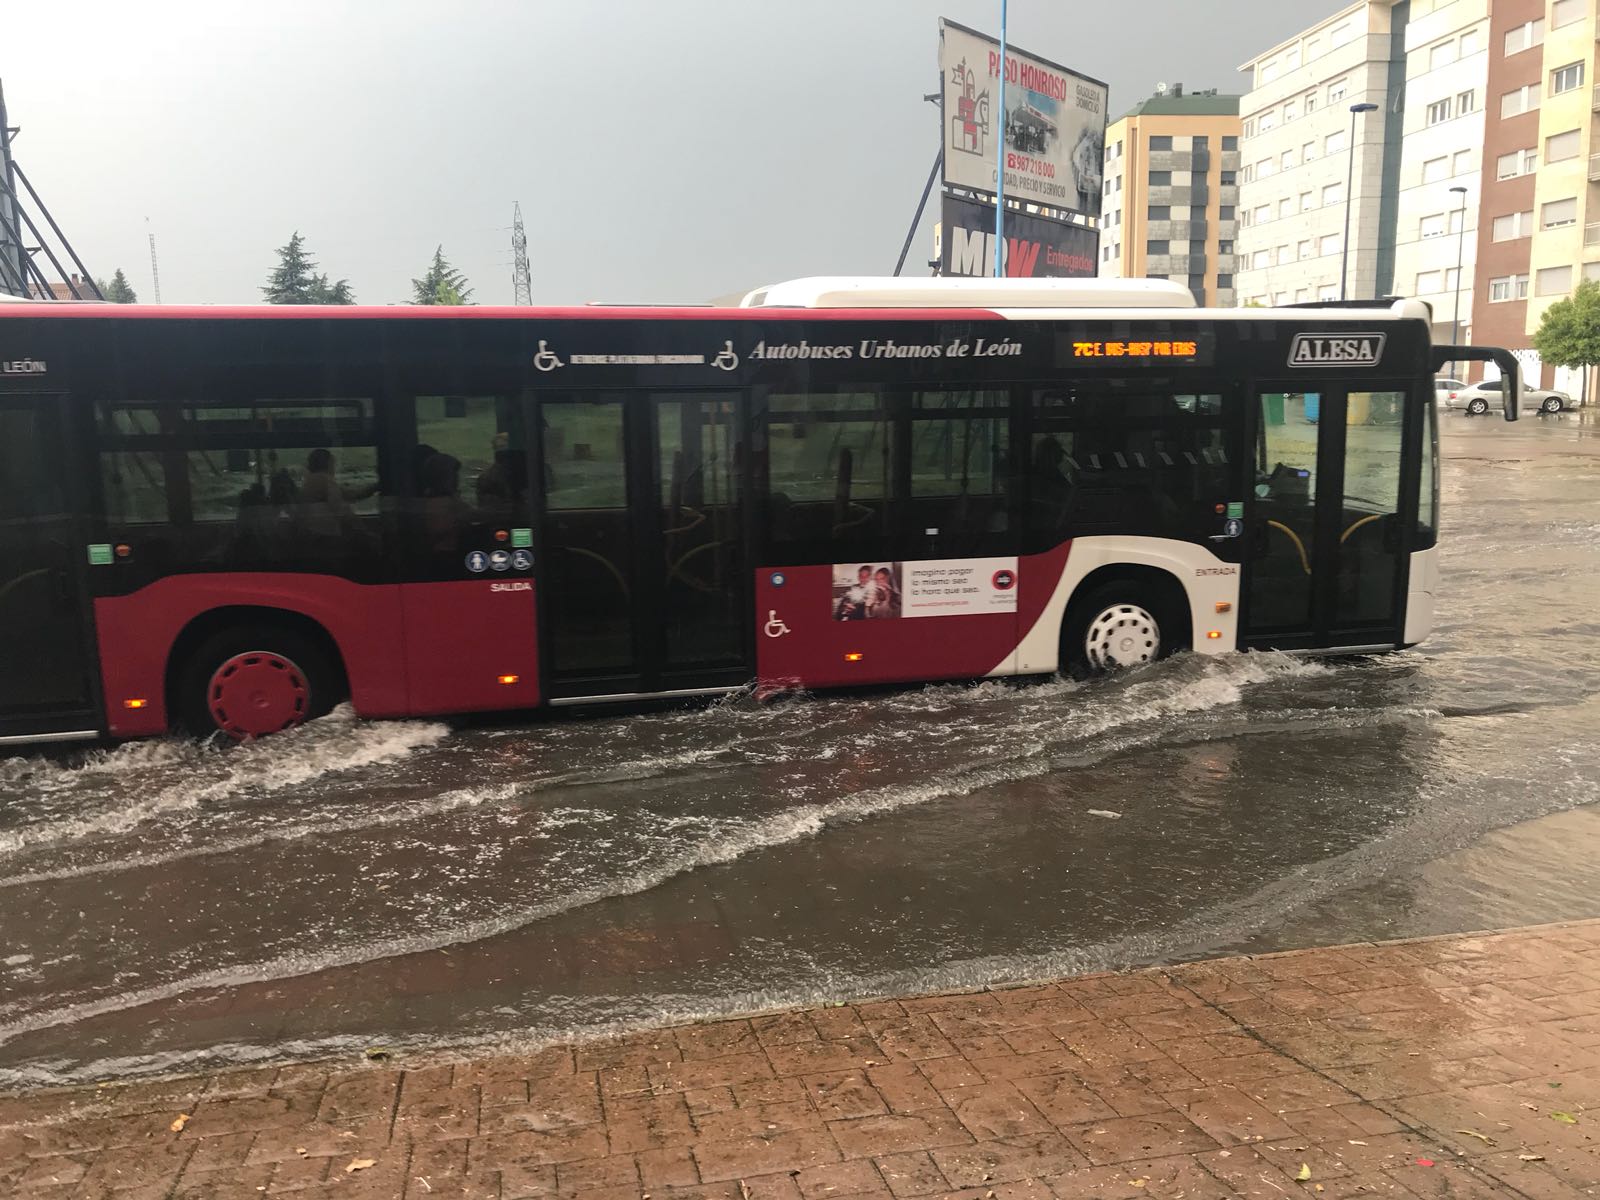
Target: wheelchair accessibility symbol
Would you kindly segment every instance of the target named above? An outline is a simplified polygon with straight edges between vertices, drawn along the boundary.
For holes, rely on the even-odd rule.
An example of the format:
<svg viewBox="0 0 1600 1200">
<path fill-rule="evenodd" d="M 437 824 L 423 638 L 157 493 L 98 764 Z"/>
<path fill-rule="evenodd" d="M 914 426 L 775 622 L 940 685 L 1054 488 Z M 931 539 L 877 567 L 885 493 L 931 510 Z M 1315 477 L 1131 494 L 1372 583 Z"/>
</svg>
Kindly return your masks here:
<svg viewBox="0 0 1600 1200">
<path fill-rule="evenodd" d="M 775 610 L 769 610 L 769 618 L 764 628 L 765 635 L 770 638 L 777 638 L 788 634 L 792 631 L 778 616 Z"/>
<path fill-rule="evenodd" d="M 540 338 L 538 351 L 534 357 L 534 364 L 539 371 L 548 372 L 564 366 L 564 362 L 552 351 L 548 349 L 546 340 Z"/>
<path fill-rule="evenodd" d="M 739 359 L 732 346 L 731 340 L 726 340 L 723 349 L 714 357 L 712 365 L 725 371 L 733 371 L 739 366 Z"/>
</svg>

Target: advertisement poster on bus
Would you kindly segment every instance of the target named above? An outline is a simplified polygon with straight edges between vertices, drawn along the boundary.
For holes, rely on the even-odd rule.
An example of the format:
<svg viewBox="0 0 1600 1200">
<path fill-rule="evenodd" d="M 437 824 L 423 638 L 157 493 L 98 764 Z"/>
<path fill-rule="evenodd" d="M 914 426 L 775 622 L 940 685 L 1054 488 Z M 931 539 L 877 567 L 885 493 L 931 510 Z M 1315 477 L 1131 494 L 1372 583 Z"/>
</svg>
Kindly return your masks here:
<svg viewBox="0 0 1600 1200">
<path fill-rule="evenodd" d="M 842 621 L 1005 613 L 1016 612 L 1017 559 L 1012 557 L 894 562 L 857 562 L 832 564 L 831 618 Z"/>
<path fill-rule="evenodd" d="M 1099 241 L 1098 230 L 1008 209 L 1006 216 L 1003 268 L 1006 277 L 1095 277 Z M 941 274 L 948 276 L 993 276 L 995 206 L 948 194 L 943 197 L 938 256 Z"/>
<path fill-rule="evenodd" d="M 953 22 L 940 19 L 940 59 L 943 100 L 943 182 L 947 186 L 992 193 L 996 190 L 997 138 L 1004 136 L 1005 190 L 1008 197 L 1095 217 L 1100 215 L 1108 88 L 1104 83 L 1007 45 L 1004 126 L 1002 131 L 999 92 L 1000 49 L 998 41 Z"/>
</svg>

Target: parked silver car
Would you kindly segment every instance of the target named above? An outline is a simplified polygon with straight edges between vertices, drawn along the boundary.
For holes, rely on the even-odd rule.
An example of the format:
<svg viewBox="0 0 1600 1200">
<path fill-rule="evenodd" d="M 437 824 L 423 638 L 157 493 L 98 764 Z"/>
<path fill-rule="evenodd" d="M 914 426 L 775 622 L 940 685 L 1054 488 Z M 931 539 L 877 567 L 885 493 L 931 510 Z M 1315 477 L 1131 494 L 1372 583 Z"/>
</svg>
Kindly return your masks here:
<svg viewBox="0 0 1600 1200">
<path fill-rule="evenodd" d="M 1483 380 L 1454 390 L 1438 389 L 1436 393 L 1441 407 L 1453 410 L 1463 410 L 1469 415 L 1482 415 L 1492 406 L 1498 409 L 1503 407 L 1501 380 Z M 1581 405 L 1581 399 L 1575 399 L 1566 392 L 1524 387 L 1520 392 L 1519 407 L 1524 411 L 1554 413 Z"/>
</svg>

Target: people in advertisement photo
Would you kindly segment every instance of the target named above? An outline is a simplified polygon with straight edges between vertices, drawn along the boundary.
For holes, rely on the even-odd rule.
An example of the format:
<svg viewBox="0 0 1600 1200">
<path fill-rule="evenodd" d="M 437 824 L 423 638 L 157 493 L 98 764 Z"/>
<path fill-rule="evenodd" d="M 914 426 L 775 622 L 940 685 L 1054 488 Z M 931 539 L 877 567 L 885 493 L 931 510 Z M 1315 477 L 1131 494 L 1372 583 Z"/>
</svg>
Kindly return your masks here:
<svg viewBox="0 0 1600 1200">
<path fill-rule="evenodd" d="M 901 564 L 897 563 L 855 563 L 834 565 L 832 579 L 832 615 L 835 620 L 872 620 L 898 618 L 902 615 Z"/>
</svg>

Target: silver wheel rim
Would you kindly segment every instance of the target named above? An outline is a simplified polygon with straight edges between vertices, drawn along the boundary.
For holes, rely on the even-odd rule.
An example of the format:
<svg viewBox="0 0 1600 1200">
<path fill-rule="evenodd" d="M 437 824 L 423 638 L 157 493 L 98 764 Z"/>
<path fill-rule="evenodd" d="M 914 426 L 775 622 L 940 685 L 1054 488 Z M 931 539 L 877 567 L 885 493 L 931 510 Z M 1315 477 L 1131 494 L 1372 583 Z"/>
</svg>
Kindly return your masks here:
<svg viewBox="0 0 1600 1200">
<path fill-rule="evenodd" d="M 1486 402 L 1479 400 L 1474 400 L 1469 405 L 1469 411 L 1473 413 L 1479 413 L 1485 410 L 1487 406 Z"/>
<path fill-rule="evenodd" d="M 1545 412 L 1554 412 L 1559 411 L 1561 406 L 1559 401 L 1554 397 L 1549 397 L 1541 404 Z"/>
<path fill-rule="evenodd" d="M 1132 604 L 1120 604 L 1105 608 L 1089 625 L 1084 644 L 1085 656 L 1091 667 L 1098 671 L 1108 671 L 1151 662 L 1160 656 L 1161 640 L 1159 626 L 1152 614 L 1143 608 Z"/>
</svg>

